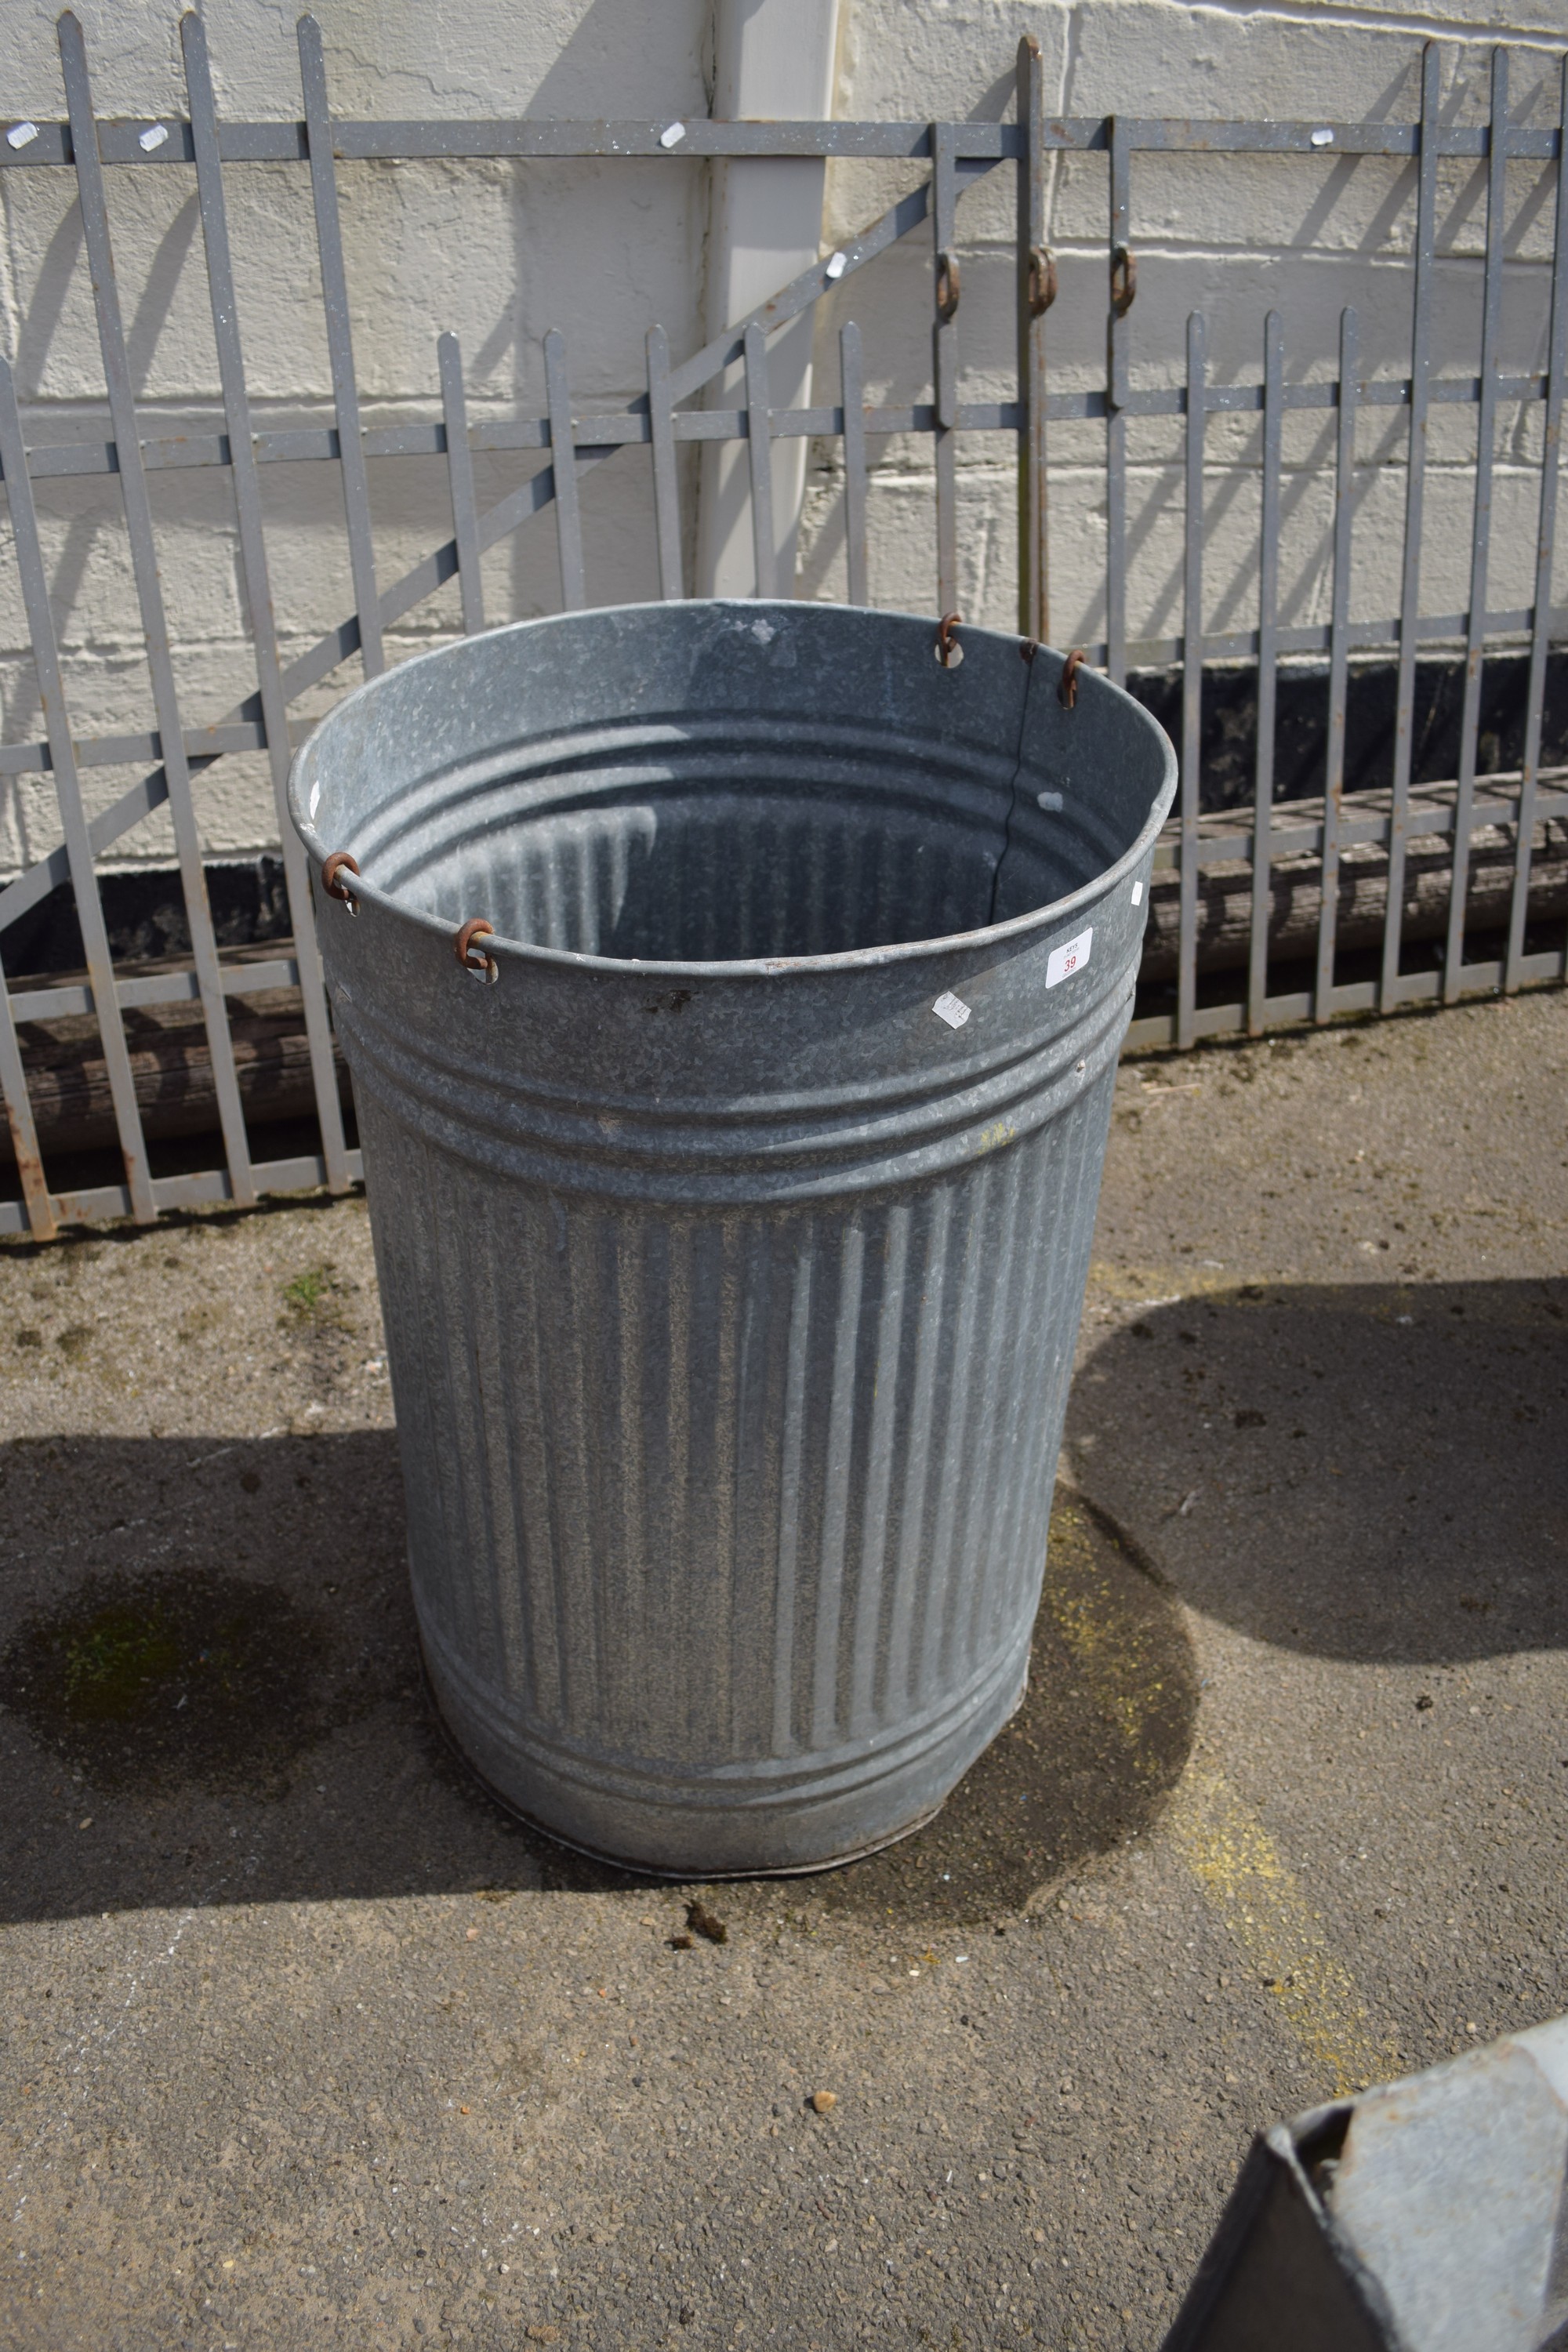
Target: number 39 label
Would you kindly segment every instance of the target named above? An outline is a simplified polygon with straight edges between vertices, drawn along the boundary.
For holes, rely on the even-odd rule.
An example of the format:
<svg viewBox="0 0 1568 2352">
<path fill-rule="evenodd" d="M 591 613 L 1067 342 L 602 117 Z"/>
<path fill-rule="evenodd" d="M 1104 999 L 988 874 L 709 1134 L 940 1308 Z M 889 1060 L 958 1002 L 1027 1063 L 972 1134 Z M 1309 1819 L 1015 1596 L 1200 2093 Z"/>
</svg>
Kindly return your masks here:
<svg viewBox="0 0 1568 2352">
<path fill-rule="evenodd" d="M 1089 962 L 1093 938 L 1093 928 L 1089 928 L 1073 939 L 1055 949 L 1049 955 L 1047 967 L 1046 984 L 1047 988 L 1053 987 L 1083 969 Z"/>
</svg>

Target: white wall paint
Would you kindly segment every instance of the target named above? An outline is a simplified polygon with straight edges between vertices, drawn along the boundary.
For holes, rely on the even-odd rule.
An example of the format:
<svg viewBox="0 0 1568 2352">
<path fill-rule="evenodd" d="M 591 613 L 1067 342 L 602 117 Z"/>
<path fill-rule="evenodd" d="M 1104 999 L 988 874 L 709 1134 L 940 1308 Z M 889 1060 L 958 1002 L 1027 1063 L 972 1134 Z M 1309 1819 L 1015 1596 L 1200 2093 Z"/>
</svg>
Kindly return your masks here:
<svg viewBox="0 0 1568 2352">
<path fill-rule="evenodd" d="M 662 320 L 679 360 L 742 295 L 746 257 L 776 236 L 781 280 L 812 246 L 801 201 L 729 211 L 704 167 L 675 158 L 652 163 L 342 166 L 344 231 L 367 424 L 435 412 L 437 332 L 460 333 L 474 417 L 542 409 L 542 335 L 565 331 L 578 407 L 622 405 L 638 391 L 647 327 Z M 1518 40 L 1514 120 L 1553 120 L 1564 24 L 1559 1 L 1431 0 L 1419 15 L 1371 5 L 1182 6 L 1166 0 L 841 0 L 832 110 L 840 116 L 994 119 L 1007 110 L 1018 34 L 1035 32 L 1060 111 L 1411 117 L 1424 37 L 1446 26 L 1445 112 L 1479 118 L 1491 40 Z M 1265 311 L 1283 310 L 1290 373 L 1331 373 L 1339 304 L 1357 301 L 1370 364 L 1399 373 L 1407 336 L 1414 171 L 1366 161 L 1140 159 L 1134 177 L 1134 380 L 1173 379 L 1189 309 L 1209 311 L 1215 376 L 1257 378 Z M 343 114 L 689 117 L 715 105 L 715 0 L 321 0 L 333 104 Z M 0 331 L 16 361 L 33 441 L 98 435 L 101 374 L 68 175 L 0 174 Z M 110 196 L 134 373 L 154 432 L 217 395 L 191 173 L 111 173 Z M 228 174 L 245 347 L 264 422 L 322 416 L 329 389 L 305 173 L 253 168 Z M 79 734 L 150 727 L 152 710 L 112 484 L 49 484 L 38 495 Z M 156 477 L 153 499 L 189 723 L 217 717 L 252 687 L 225 480 L 210 472 Z M 816 325 L 816 398 L 836 394 L 837 324 L 861 320 L 871 397 L 918 398 L 929 375 L 929 241 L 922 233 L 831 298 Z M 352 603 L 335 478 L 325 467 L 264 469 L 276 601 L 287 656 L 341 617 Z M 1089 155 L 1057 167 L 1048 213 L 1062 282 L 1048 336 L 1053 384 L 1103 381 L 1105 159 Z M 1102 428 L 1078 425 L 1052 436 L 1054 635 L 1066 643 L 1103 626 Z M 1010 170 L 963 201 L 964 396 L 1006 396 L 1012 372 Z M 1173 421 L 1132 427 L 1131 633 L 1165 635 L 1179 627 L 1179 432 Z M 181 110 L 176 0 L 81 0 L 101 113 Z M 299 90 L 289 0 L 209 0 L 208 26 L 221 109 L 232 115 L 295 117 Z M 1245 626 L 1256 592 L 1257 424 L 1237 419 L 1211 427 L 1209 626 Z M 879 602 L 924 607 L 935 593 L 929 451 L 889 443 L 876 452 L 870 579 Z M 961 444 L 962 604 L 970 614 L 1009 625 L 1015 607 L 1014 475 L 1006 443 Z M 628 450 L 584 478 L 589 595 L 603 602 L 656 593 L 647 456 Z M 1326 416 L 1288 423 L 1284 617 L 1323 616 L 1330 441 Z M 1474 370 L 1479 348 L 1481 171 L 1443 167 L 1436 344 L 1440 367 Z M 1512 165 L 1505 365 L 1539 366 L 1544 347 L 1552 174 Z M 1394 610 L 1403 502 L 1403 426 L 1388 411 L 1363 428 L 1357 610 Z M 1465 604 L 1473 417 L 1439 410 L 1433 424 L 1426 607 Z M 374 469 L 378 574 L 392 580 L 449 530 L 444 466 L 423 460 Z M 1539 410 L 1501 415 L 1494 604 L 1528 602 Z M 260 760 L 224 761 L 198 787 L 211 851 L 241 855 L 270 837 L 272 800 Z M 749 526 L 725 496 L 735 457 L 683 480 L 689 579 L 749 562 Z M 41 118 L 61 114 L 52 0 L 13 0 L 7 14 L 7 105 Z M 492 617 L 551 609 L 559 585 L 549 510 L 488 560 Z M 843 593 L 836 453 L 813 449 L 800 541 L 800 593 Z M 7 548 L 0 563 L 0 697 L 7 742 L 42 731 Z M 907 169 L 857 163 L 827 171 L 823 238 L 840 244 L 911 179 Z M 59 838 L 47 777 L 0 787 L 0 874 L 16 871 Z M 392 658 L 456 627 L 451 589 L 391 634 Z M 532 460 L 479 460 L 480 500 L 500 497 Z M 128 857 L 167 856 L 167 831 L 153 818 L 122 845 Z M 124 790 L 131 769 L 89 772 L 94 806 Z M 791 60 L 809 80 L 826 54 L 820 26 Z M 799 0 L 815 25 L 834 0 Z"/>
</svg>

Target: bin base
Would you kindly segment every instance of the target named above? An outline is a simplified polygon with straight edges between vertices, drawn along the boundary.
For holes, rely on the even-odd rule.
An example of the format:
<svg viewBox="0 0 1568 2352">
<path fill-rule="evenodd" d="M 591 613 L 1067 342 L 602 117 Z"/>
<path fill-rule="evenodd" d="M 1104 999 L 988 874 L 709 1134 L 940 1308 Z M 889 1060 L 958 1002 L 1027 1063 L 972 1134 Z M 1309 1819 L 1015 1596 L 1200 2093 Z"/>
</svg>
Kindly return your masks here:
<svg viewBox="0 0 1568 2352">
<path fill-rule="evenodd" d="M 639 1862 L 583 1843 L 561 1833 L 507 1797 L 482 1774 L 465 1753 L 441 1713 L 426 1672 L 423 1680 L 444 1739 L 450 1752 L 486 1795 L 518 1822 L 552 1843 L 595 1863 L 637 1877 L 680 1883 L 723 1883 L 765 1877 L 793 1877 L 825 1874 L 881 1853 L 927 1826 L 942 1811 L 945 1798 L 907 1826 L 872 1843 L 816 1862 L 746 1869 L 679 1870 Z"/>
<path fill-rule="evenodd" d="M 684 1882 L 805 1875 L 832 1870 L 876 1853 L 916 1832 L 936 1816 L 961 1778 L 1021 1706 L 1026 1688 L 1030 1628 L 988 1675 L 978 1706 L 972 1694 L 959 1724 L 887 1774 L 870 1808 L 863 1783 L 843 1796 L 795 1793 L 786 1804 L 678 1804 L 629 1801 L 623 1790 L 595 1799 L 579 1785 L 563 1784 L 501 1744 L 447 1676 L 426 1640 L 420 1641 L 424 1681 L 442 1732 L 465 1768 L 493 1800 L 523 1824 L 587 1859 L 641 1876 Z M 605 1836 L 599 1822 L 624 1830 Z"/>
</svg>

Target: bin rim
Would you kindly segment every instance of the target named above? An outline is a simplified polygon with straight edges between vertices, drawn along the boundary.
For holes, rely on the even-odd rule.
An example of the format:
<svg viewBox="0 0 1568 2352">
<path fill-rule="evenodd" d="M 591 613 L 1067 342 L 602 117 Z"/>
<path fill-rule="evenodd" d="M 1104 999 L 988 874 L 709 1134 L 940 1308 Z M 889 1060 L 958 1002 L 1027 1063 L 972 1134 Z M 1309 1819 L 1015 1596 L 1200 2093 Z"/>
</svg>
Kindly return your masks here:
<svg viewBox="0 0 1568 2352">
<path fill-rule="evenodd" d="M 860 970 L 1015 942 L 1037 930 L 1053 929 L 1111 894 L 1152 849 L 1174 800 L 1178 775 L 1177 755 L 1165 730 L 1124 688 L 1083 665 L 1078 671 L 1079 692 L 1110 696 L 1128 704 L 1163 748 L 1163 773 L 1147 818 L 1127 850 L 1091 881 L 1065 896 L 1003 921 L 954 933 L 810 956 L 716 960 L 636 959 L 547 947 L 492 930 L 483 938 L 484 953 L 497 961 L 601 973 L 707 980 L 771 979 Z M 786 599 L 689 598 L 587 607 L 523 619 L 479 633 L 485 637 L 514 636 L 582 621 L 705 606 L 799 618 L 805 611 L 853 613 L 932 629 L 929 616 L 880 608 Z M 323 716 L 291 759 L 287 791 L 289 814 L 317 873 L 334 850 L 353 850 L 352 843 L 325 841 L 307 814 L 306 769 L 322 738 L 353 705 L 425 664 L 438 662 L 479 638 L 462 637 L 434 646 L 362 682 Z M 454 926 L 355 873 L 352 896 L 358 901 L 422 929 L 450 952 Z M 963 623 L 963 634 L 1021 648 L 1031 642 L 1017 633 Z M 1063 666 L 1066 656 L 1041 642 L 1036 654 Z"/>
</svg>

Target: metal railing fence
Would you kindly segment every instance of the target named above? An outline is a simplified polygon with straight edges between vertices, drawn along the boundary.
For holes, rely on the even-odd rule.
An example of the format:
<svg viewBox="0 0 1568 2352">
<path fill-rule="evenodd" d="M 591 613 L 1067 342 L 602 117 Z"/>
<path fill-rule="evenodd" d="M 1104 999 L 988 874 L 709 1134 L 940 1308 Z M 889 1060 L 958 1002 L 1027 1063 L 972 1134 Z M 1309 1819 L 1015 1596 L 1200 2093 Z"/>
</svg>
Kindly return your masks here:
<svg viewBox="0 0 1568 2352">
<path fill-rule="evenodd" d="M 1048 432 L 1053 424 L 1099 420 L 1104 430 L 1106 633 L 1086 654 L 1121 682 L 1133 665 L 1180 664 L 1182 795 L 1160 859 L 1178 876 L 1175 1003 L 1134 1020 L 1133 1044 L 1168 1044 L 1563 979 L 1564 949 L 1529 943 L 1533 864 L 1543 828 L 1568 814 L 1568 773 L 1542 767 L 1548 653 L 1568 614 L 1551 605 L 1563 396 L 1568 381 L 1568 64 L 1555 127 L 1510 125 L 1507 51 L 1495 52 L 1488 122 L 1444 123 L 1438 46 L 1424 51 L 1419 119 L 1406 123 L 1050 119 L 1034 42 L 1019 46 L 1016 122 L 360 122 L 332 116 L 321 32 L 309 16 L 299 26 L 303 116 L 298 121 L 220 121 L 200 16 L 182 19 L 188 114 L 110 122 L 95 118 L 84 35 L 69 13 L 59 20 L 66 119 L 14 124 L 0 138 L 0 170 L 73 172 L 90 271 L 110 437 L 28 446 L 11 369 L 0 361 L 0 465 L 45 721 L 45 740 L 0 747 L 0 776 L 52 775 L 63 838 L 0 892 L 0 936 L 68 881 L 81 926 L 84 978 L 0 989 L 0 1069 L 20 1197 L 0 1201 L 0 1232 L 48 1238 L 63 1224 L 354 1182 L 302 856 L 283 810 L 291 708 L 355 658 L 366 677 L 384 667 L 386 633 L 456 577 L 467 632 L 487 625 L 481 556 L 552 506 L 564 607 L 585 601 L 580 478 L 627 446 L 648 451 L 661 594 L 684 593 L 678 448 L 693 441 L 746 443 L 758 593 L 777 590 L 771 443 L 805 436 L 838 443 L 848 598 L 868 601 L 868 448 L 880 437 L 921 436 L 931 446 L 938 614 L 958 604 L 960 436 L 1011 436 L 1018 453 L 1020 633 L 1048 637 Z M 337 180 L 340 161 L 860 157 L 923 164 L 922 184 L 720 336 L 678 362 L 660 327 L 647 334 L 645 394 L 605 414 L 578 409 L 563 337 L 544 341 L 546 414 L 469 422 L 458 341 L 439 337 L 440 418 L 374 428 L 363 425 Z M 1408 158 L 1417 178 L 1409 373 L 1363 380 L 1355 310 L 1343 310 L 1334 378 L 1287 383 L 1280 318 L 1268 317 L 1259 383 L 1211 382 L 1205 318 L 1188 320 L 1183 381 L 1140 387 L 1133 375 L 1138 263 L 1132 214 L 1135 161 L 1150 155 Z M 211 428 L 163 436 L 142 430 L 117 289 L 108 199 L 111 173 L 194 166 L 223 403 Z M 308 170 L 331 378 L 331 425 L 258 430 L 247 396 L 226 197 L 225 167 L 243 163 Z M 140 734 L 74 735 L 32 485 L 117 474 L 152 689 L 153 726 Z M 192 467 L 223 468 L 231 485 L 257 688 L 220 717 L 192 726 L 180 708 L 148 481 Z M 931 399 L 868 406 L 861 329 L 841 325 L 837 401 L 779 409 L 769 398 L 769 337 L 923 227 L 931 235 Z M 269 760 L 292 928 L 289 951 L 226 962 L 219 954 L 202 868 L 195 791 L 215 761 L 258 750 Z M 290 661 L 281 655 L 261 501 L 261 468 L 307 462 L 337 469 L 356 608 Z M 1058 278 L 1046 241 L 1047 171 L 1052 154 L 1096 151 L 1109 162 L 1104 388 L 1048 390 L 1047 320 Z M 73 1191 L 52 1188 L 44 1166 L 22 1031 L 80 1014 L 97 1021 L 124 1180 Z M 1016 386 L 1011 400 L 963 400 L 959 204 L 964 192 L 1005 165 L 1016 172 Z M 136 1007 L 199 1004 L 224 1164 L 195 1172 L 154 1173 L 124 1015 Z M 286 1159 L 254 1159 L 229 1021 L 234 999 L 283 987 L 300 991 L 321 1147 Z M 1180 636 L 1129 640 L 1129 424 L 1179 419 L 1184 508 Z M 1204 632 L 1205 428 L 1227 414 L 1261 420 L 1257 625 Z M 168 805 L 193 947 L 188 970 L 116 972 L 100 897 L 98 866 L 136 824 Z M 1279 614 L 1282 420 L 1308 409 L 1334 419 L 1331 594 L 1326 621 L 1286 625 Z M 1478 372 L 1438 375 L 1432 345 L 1438 165 L 1451 156 L 1486 163 L 1486 233 Z M 1557 163 L 1546 366 L 1504 375 L 1500 358 L 1506 165 Z M 1408 431 L 1399 609 L 1380 619 L 1352 615 L 1357 418 L 1369 410 L 1404 411 Z M 1422 558 L 1428 420 L 1445 404 L 1475 410 L 1478 434 L 1468 608 L 1422 612 Z M 1498 408 L 1542 404 L 1534 600 L 1518 611 L 1488 608 Z M 400 578 L 384 583 L 376 563 L 369 468 L 432 456 L 447 460 L 452 531 Z M 1248 821 L 1199 806 L 1205 677 L 1237 660 L 1256 666 L 1258 724 Z M 1311 803 L 1276 800 L 1275 722 L 1281 663 L 1326 655 L 1323 790 Z M 1392 782 L 1381 791 L 1345 790 L 1346 707 L 1352 660 L 1384 647 L 1398 665 Z M 1413 773 L 1418 652 L 1440 642 L 1463 645 L 1464 692 L 1457 775 L 1435 789 Z M 1244 994 L 1200 1003 L 1199 933 L 1205 878 L 1242 865 L 1250 898 Z M 1482 775 L 1477 757 L 1483 664 L 1503 639 L 1529 645 L 1519 768 Z M 1346 857 L 1373 846 L 1385 862 L 1381 949 L 1374 977 L 1336 977 L 1336 923 Z M 1451 876 L 1441 965 L 1407 970 L 1401 942 L 1411 843 L 1444 841 Z M 1274 882 L 1313 861 L 1319 909 L 1309 985 L 1269 992 Z M 1512 874 L 1500 951 L 1465 960 L 1471 842 L 1501 827 L 1511 841 Z M 475 457 L 531 450 L 552 461 L 482 511 L 476 499 Z M 89 817 L 82 772 L 132 761 L 152 763 L 132 789 Z M 739 363 L 744 396 L 736 406 L 689 406 Z"/>
</svg>

